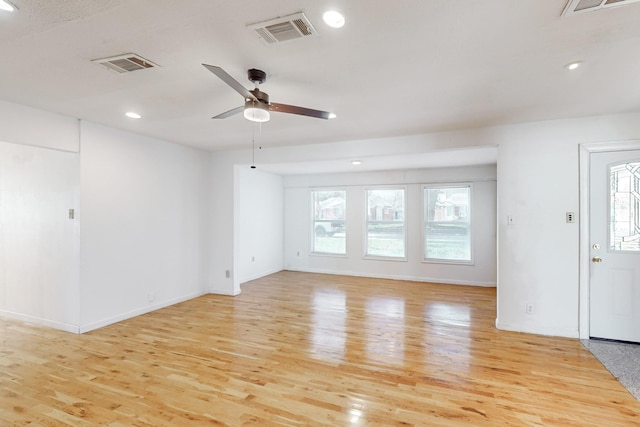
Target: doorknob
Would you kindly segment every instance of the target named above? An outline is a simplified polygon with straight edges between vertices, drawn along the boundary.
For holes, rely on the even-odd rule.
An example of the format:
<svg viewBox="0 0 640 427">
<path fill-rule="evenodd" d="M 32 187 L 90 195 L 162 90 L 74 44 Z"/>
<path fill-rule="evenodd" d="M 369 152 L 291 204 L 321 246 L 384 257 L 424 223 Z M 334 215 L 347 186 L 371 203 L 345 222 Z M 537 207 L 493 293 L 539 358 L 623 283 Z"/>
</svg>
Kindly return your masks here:
<svg viewBox="0 0 640 427">
<path fill-rule="evenodd" d="M 593 257 L 592 260 L 592 262 L 597 263 L 599 263 L 603 261 L 602 258 L 598 257 Z"/>
</svg>

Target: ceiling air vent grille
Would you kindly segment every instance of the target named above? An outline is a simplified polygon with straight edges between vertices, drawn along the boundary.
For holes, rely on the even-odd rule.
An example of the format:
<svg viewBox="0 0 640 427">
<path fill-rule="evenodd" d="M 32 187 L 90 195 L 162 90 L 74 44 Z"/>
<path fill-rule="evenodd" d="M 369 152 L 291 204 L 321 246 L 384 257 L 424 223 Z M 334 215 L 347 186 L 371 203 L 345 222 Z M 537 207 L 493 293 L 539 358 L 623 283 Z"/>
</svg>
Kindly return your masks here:
<svg viewBox="0 0 640 427">
<path fill-rule="evenodd" d="M 248 25 L 247 28 L 254 31 L 266 44 L 273 44 L 306 37 L 311 36 L 316 36 L 317 32 L 306 16 L 301 12 L 298 13 L 273 19 L 266 21 Z"/>
<path fill-rule="evenodd" d="M 580 13 L 601 10 L 605 8 L 617 7 L 634 3 L 639 2 L 640 0 L 569 0 L 562 14 L 563 17 L 571 16 Z"/>
<path fill-rule="evenodd" d="M 157 64 L 143 58 L 138 55 L 130 53 L 107 58 L 97 59 L 91 61 L 93 62 L 102 65 L 111 70 L 120 73 L 126 73 L 144 69 L 157 67 Z"/>
</svg>

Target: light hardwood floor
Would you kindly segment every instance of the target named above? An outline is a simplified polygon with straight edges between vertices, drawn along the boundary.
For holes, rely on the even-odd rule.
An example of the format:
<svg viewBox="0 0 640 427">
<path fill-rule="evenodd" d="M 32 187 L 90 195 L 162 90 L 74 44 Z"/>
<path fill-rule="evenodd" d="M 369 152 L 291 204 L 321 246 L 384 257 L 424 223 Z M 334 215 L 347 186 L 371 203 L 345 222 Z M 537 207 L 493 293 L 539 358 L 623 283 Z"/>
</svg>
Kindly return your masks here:
<svg viewBox="0 0 640 427">
<path fill-rule="evenodd" d="M 283 272 L 244 284 L 240 297 L 208 295 L 79 336 L 9 320 L 0 320 L 0 425 L 82 426 L 89 425 L 132 426 L 230 425 L 351 426 L 468 426 L 640 426 L 640 405 L 576 339 L 561 339 L 495 330 L 495 289 L 287 272 Z"/>
</svg>

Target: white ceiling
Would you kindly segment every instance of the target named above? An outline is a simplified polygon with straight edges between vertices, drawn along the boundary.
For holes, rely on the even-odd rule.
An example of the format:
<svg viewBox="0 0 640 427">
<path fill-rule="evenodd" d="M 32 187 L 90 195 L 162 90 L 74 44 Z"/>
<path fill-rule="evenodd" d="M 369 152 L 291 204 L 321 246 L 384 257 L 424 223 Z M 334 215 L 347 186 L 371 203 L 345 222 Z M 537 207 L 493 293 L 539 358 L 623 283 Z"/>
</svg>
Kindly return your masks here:
<svg viewBox="0 0 640 427">
<path fill-rule="evenodd" d="M 239 115 L 219 121 L 209 118 L 242 104 L 242 97 L 200 65 L 204 63 L 220 66 L 250 89 L 245 70 L 257 67 L 266 71 L 269 79 L 260 89 L 270 94 L 271 101 L 336 112 L 338 118 L 328 121 L 275 112 L 259 133 L 262 147 L 294 145 L 410 135 L 539 120 L 640 111 L 640 3 L 561 18 L 567 0 L 404 0 L 400 2 L 377 0 L 135 0 L 11 0 L 20 9 L 14 13 L 0 12 L 0 99 L 15 102 L 207 150 L 251 148 L 252 124 Z M 303 10 L 321 35 L 274 45 L 265 45 L 246 25 Z M 118 75 L 90 60 L 132 52 L 161 65 L 157 68 Z M 341 29 L 331 29 L 322 22 L 322 12 L 332 8 L 344 13 L 347 24 Z M 584 65 L 572 73 L 563 66 L 578 59 Z M 123 115 L 133 109 L 144 116 L 135 122 Z"/>
</svg>

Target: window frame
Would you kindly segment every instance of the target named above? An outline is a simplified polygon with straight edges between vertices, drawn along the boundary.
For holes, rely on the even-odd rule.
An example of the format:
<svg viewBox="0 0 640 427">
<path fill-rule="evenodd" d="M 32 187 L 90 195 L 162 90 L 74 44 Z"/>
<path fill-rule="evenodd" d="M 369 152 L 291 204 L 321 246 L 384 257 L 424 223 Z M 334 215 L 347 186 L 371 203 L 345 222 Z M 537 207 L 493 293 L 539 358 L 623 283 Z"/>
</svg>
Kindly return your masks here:
<svg viewBox="0 0 640 427">
<path fill-rule="evenodd" d="M 473 199 L 474 195 L 474 182 L 445 182 L 443 183 L 431 183 L 422 185 L 422 240 L 421 244 L 422 248 L 422 262 L 432 264 L 475 265 L 474 242 L 475 238 L 474 227 L 474 219 L 475 215 L 473 211 L 474 207 Z M 453 188 L 462 188 L 465 187 L 469 189 L 468 218 L 469 216 L 469 260 L 460 260 L 441 258 L 431 258 L 427 257 L 427 230 L 426 232 L 428 218 L 426 190 L 430 189 Z"/>
<path fill-rule="evenodd" d="M 348 231 L 347 217 L 348 201 L 348 192 L 346 187 L 318 187 L 314 188 L 310 188 L 310 227 L 308 227 L 310 239 L 310 256 L 332 257 L 347 258 L 348 250 L 348 237 L 347 239 Z M 343 192 L 345 202 L 343 219 L 344 225 L 344 234 L 345 246 L 344 253 L 324 252 L 316 250 L 315 245 L 315 224 L 316 220 L 315 215 L 315 192 Z"/>
<path fill-rule="evenodd" d="M 408 223 L 407 198 L 408 190 L 407 185 L 377 185 L 364 187 L 364 213 L 362 247 L 363 252 L 362 259 L 374 260 L 397 261 L 404 262 L 408 261 Z M 369 210 L 369 191 L 374 191 L 377 190 L 403 190 L 403 229 L 404 233 L 403 240 L 403 257 L 384 255 L 368 254 L 368 248 Z"/>
</svg>

